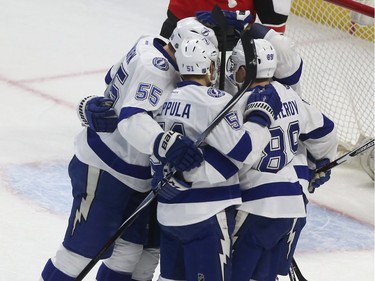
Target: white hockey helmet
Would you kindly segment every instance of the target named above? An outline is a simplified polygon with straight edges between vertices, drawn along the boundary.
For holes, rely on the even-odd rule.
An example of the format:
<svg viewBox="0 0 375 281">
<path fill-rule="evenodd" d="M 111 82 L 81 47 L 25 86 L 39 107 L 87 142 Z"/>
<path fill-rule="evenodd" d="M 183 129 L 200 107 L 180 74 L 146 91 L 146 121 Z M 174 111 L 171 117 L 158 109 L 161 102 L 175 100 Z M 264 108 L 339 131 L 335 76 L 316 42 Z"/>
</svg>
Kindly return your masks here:
<svg viewBox="0 0 375 281">
<path fill-rule="evenodd" d="M 254 39 L 257 57 L 257 70 L 256 79 L 271 78 L 273 77 L 277 66 L 277 57 L 275 49 L 270 42 L 264 39 Z M 232 50 L 232 54 L 229 58 L 226 66 L 227 76 L 237 84 L 241 84 L 236 81 L 236 73 L 241 65 L 245 65 L 245 56 L 241 40 L 239 40 L 236 45 Z"/>
<path fill-rule="evenodd" d="M 177 50 L 181 44 L 182 40 L 187 38 L 199 36 L 203 36 L 207 38 L 217 49 L 218 45 L 218 41 L 214 32 L 211 28 L 205 26 L 201 23 L 194 17 L 187 17 L 177 22 L 177 25 L 169 39 L 170 42 L 175 50 Z"/>
<path fill-rule="evenodd" d="M 202 36 L 194 38 L 189 38 L 182 40 L 179 47 L 176 51 L 175 55 L 180 74 L 183 75 L 209 75 L 211 84 L 215 84 L 218 76 L 219 54 L 217 47 L 213 43 L 205 37 Z M 211 73 L 210 69 L 210 65 L 213 65 L 213 69 Z"/>
</svg>

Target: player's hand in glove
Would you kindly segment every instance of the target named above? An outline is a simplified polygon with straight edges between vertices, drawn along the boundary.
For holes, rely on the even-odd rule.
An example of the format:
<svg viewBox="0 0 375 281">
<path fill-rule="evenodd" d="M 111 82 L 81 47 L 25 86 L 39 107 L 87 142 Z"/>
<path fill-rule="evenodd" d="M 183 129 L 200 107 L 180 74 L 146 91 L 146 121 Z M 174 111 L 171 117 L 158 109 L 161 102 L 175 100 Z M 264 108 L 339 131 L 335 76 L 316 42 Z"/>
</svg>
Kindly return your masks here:
<svg viewBox="0 0 375 281">
<path fill-rule="evenodd" d="M 152 188 L 155 192 L 160 184 L 160 189 L 157 195 L 169 200 L 171 200 L 182 192 L 190 188 L 192 184 L 183 180 L 182 173 L 178 172 L 174 173 L 170 170 L 169 165 L 159 165 L 152 165 L 154 172 L 152 180 Z"/>
<path fill-rule="evenodd" d="M 156 158 L 164 164 L 168 163 L 177 171 L 188 171 L 194 168 L 199 167 L 203 160 L 203 156 L 200 150 L 197 148 L 192 140 L 176 132 L 169 131 L 161 134 L 156 138 L 154 145 L 153 151 Z"/>
<path fill-rule="evenodd" d="M 281 112 L 282 104 L 279 96 L 275 89 L 271 84 L 268 84 L 264 87 L 260 87 L 258 86 L 254 88 L 248 99 L 244 114 L 246 121 L 254 122 L 263 126 L 270 127 L 271 123 L 275 120 L 276 116 Z"/>
<path fill-rule="evenodd" d="M 81 121 L 82 125 L 88 127 L 97 132 L 113 132 L 117 127 L 118 121 L 118 117 L 112 106 L 113 106 L 113 100 L 104 97 L 96 96 L 90 96 L 83 99 L 79 104 L 77 108 L 78 117 Z"/>
<path fill-rule="evenodd" d="M 316 171 L 320 168 L 330 163 L 329 159 L 324 159 L 315 161 L 316 168 L 315 169 L 311 169 L 309 170 L 310 174 L 310 183 L 308 189 L 309 193 L 314 193 L 315 189 L 316 188 L 317 188 L 326 182 L 330 179 L 331 171 L 332 170 L 328 170 L 324 172 L 317 173 Z"/>
<path fill-rule="evenodd" d="M 247 25 L 253 21 L 253 19 L 254 19 L 249 10 L 242 10 L 232 11 L 224 10 L 222 11 L 227 21 L 228 25 L 232 26 L 238 35 L 240 35 L 242 31 L 246 28 Z M 218 23 L 217 24 L 212 16 L 212 12 L 210 11 L 197 11 L 196 13 L 196 17 L 198 21 L 199 21 L 203 24 L 209 27 L 216 27 Z"/>
</svg>

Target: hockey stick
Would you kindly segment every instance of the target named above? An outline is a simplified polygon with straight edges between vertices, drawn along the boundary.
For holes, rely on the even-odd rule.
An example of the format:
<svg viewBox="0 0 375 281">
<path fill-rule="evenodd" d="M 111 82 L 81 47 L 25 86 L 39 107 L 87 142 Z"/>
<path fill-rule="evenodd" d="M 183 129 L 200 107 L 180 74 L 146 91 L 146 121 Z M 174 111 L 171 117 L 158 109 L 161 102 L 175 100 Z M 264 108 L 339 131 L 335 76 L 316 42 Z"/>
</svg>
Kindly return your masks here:
<svg viewBox="0 0 375 281">
<path fill-rule="evenodd" d="M 220 73 L 219 78 L 219 89 L 224 90 L 225 78 L 225 70 L 226 58 L 227 32 L 228 26 L 226 18 L 222 11 L 216 3 L 211 13 L 213 19 L 218 26 L 222 33 L 222 39 L 220 43 L 221 55 Z"/>
<path fill-rule="evenodd" d="M 290 267 L 289 274 L 292 270 L 292 273 L 294 277 L 295 278 L 290 280 L 292 281 L 308 281 L 302 274 L 302 273 L 297 264 L 293 256 L 292 262 L 291 269 Z M 296 278 L 297 275 L 297 280 Z"/>
<path fill-rule="evenodd" d="M 316 171 L 317 173 L 322 172 L 324 172 L 333 168 L 345 162 L 351 158 L 356 156 L 360 154 L 366 150 L 374 146 L 374 143 L 375 139 L 371 139 L 371 140 L 349 152 L 343 155 L 325 166 L 324 166 L 320 168 Z"/>
<path fill-rule="evenodd" d="M 243 45 L 243 48 L 245 52 L 245 57 L 246 77 L 242 87 L 231 99 L 228 103 L 223 109 L 210 124 L 206 129 L 206 130 L 202 132 L 196 141 L 196 145 L 199 146 L 209 133 L 220 121 L 230 110 L 242 97 L 249 87 L 252 84 L 256 77 L 257 68 L 256 53 L 255 44 L 253 39 L 252 39 L 248 30 L 245 30 L 241 36 L 241 41 Z"/>
<path fill-rule="evenodd" d="M 325 172 L 345 162 L 351 158 L 356 156 L 360 154 L 366 150 L 374 146 L 375 139 L 370 140 L 364 144 L 345 154 L 328 164 L 316 170 L 316 173 Z M 295 281 L 295 274 L 298 278 L 298 281 L 307 281 L 307 279 L 303 276 L 301 271 L 298 266 L 294 258 L 293 258 L 291 267 L 289 271 L 289 277 L 291 281 Z M 310 185 L 309 187 L 309 192 L 310 190 Z"/>
<path fill-rule="evenodd" d="M 291 281 L 298 281 L 296 275 L 295 270 L 294 272 L 293 264 L 292 264 L 289 269 L 288 275 L 290 280 Z"/>
<path fill-rule="evenodd" d="M 246 69 L 246 78 L 244 83 L 240 90 L 236 93 L 214 120 L 210 123 L 206 129 L 198 138 L 195 143 L 198 147 L 209 133 L 220 121 L 243 95 L 256 77 L 256 52 L 254 43 L 250 36 L 249 31 L 245 31 L 241 37 L 243 47 L 245 51 Z M 122 224 L 116 232 L 105 244 L 74 280 L 77 281 L 81 281 L 91 270 L 97 263 L 103 255 L 125 231 L 135 220 L 138 216 L 146 207 L 150 205 L 157 196 L 161 189 L 166 183 L 173 176 L 174 172 L 171 172 L 162 179 L 154 190 L 150 192 L 142 202 L 138 206 L 135 210 Z"/>
<path fill-rule="evenodd" d="M 374 146 L 374 139 L 372 139 L 360 146 L 351 151 L 348 152 L 335 160 L 324 166 L 316 170 L 316 173 L 325 172 L 345 162 L 351 158 L 356 156 L 360 154 L 366 150 Z M 309 186 L 308 190 L 310 193 L 313 192 L 313 187 Z"/>
</svg>

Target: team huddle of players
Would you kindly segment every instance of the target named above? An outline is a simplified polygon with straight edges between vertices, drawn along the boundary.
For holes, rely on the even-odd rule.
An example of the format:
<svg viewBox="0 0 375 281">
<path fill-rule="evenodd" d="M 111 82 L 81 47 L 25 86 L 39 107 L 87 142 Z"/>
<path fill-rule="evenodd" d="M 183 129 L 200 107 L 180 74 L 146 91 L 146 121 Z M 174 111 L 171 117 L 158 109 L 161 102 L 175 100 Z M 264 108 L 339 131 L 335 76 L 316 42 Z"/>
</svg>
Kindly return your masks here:
<svg viewBox="0 0 375 281">
<path fill-rule="evenodd" d="M 104 255 L 96 277 L 98 281 L 151 281 L 156 267 L 160 263 L 160 280 L 250 281 L 275 281 L 278 275 L 287 275 L 299 236 L 306 221 L 306 191 L 308 186 L 317 187 L 329 179 L 329 173 L 316 175 L 311 171 L 335 158 L 337 145 L 335 124 L 313 106 L 301 99 L 298 84 L 302 71 L 302 60 L 293 48 L 293 41 L 260 23 L 254 23 L 250 12 L 240 12 L 229 9 L 223 13 L 239 35 L 243 28 L 249 29 L 255 44 L 257 67 L 254 80 L 243 96 L 208 134 L 198 147 L 195 142 L 246 81 L 250 70 L 246 68 L 247 51 L 238 36 L 226 63 L 226 89 L 218 89 L 220 60 L 215 22 L 210 11 L 201 12 L 197 17 L 188 17 L 178 20 L 167 42 L 160 37 L 142 36 L 120 61 L 111 67 L 105 78 L 107 86 L 104 95 L 84 98 L 77 108 L 80 120 L 85 127 L 75 140 L 75 153 L 69 165 L 73 196 L 72 210 L 64 239 L 55 256 L 47 261 L 41 275 L 43 281 L 73 281 L 154 187 L 164 182 L 155 202 L 146 208 Z"/>
</svg>

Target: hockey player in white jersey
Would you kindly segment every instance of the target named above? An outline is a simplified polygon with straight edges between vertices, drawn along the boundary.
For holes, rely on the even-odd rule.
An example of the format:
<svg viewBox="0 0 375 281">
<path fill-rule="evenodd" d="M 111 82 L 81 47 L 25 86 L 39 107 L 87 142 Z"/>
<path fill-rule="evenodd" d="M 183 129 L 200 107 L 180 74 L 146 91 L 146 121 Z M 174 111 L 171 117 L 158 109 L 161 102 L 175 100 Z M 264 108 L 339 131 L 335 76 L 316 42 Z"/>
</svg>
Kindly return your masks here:
<svg viewBox="0 0 375 281">
<path fill-rule="evenodd" d="M 153 118 L 180 79 L 177 66 L 174 60 L 174 49 L 185 36 L 207 36 L 216 39 L 213 31 L 196 21 L 176 26 L 169 45 L 157 37 L 147 36 L 141 37 L 126 55 L 110 69 L 105 79 L 108 86 L 105 92 L 105 96 L 86 99 L 80 104 L 79 115 L 83 123 L 91 125 L 77 136 L 75 142 L 75 154 L 69 165 L 69 175 L 71 179 L 74 200 L 64 240 L 55 257 L 49 259 L 41 274 L 44 281 L 69 281 L 75 278 L 115 233 L 128 216 L 132 214 L 151 189 L 151 174 L 149 158 L 152 153 L 159 161 L 169 164 L 179 171 L 189 170 L 198 167 L 203 159 L 201 152 L 195 146 L 192 140 L 176 132 L 164 131 Z M 151 269 L 144 276 L 131 277 L 142 254 L 143 245 L 147 237 L 147 228 L 148 212 L 144 211 L 115 244 L 113 248 L 104 253 L 102 258 L 108 258 L 101 264 L 96 279 L 100 281 L 150 280 L 158 261 L 158 251 L 154 252 L 147 266 Z M 96 114 L 104 118 L 95 119 Z"/>
<path fill-rule="evenodd" d="M 265 39 L 273 45 L 278 55 L 277 58 L 277 66 L 273 78 L 273 80 L 277 81 L 283 84 L 291 86 L 301 97 L 302 95 L 300 82 L 303 66 L 303 61 L 301 57 L 295 49 L 295 44 L 290 38 L 275 31 L 259 23 L 253 23 L 249 30 L 253 39 Z M 233 62 L 229 53 L 226 68 L 226 75 L 225 90 L 233 94 L 238 89 L 238 85 L 233 77 Z"/>
<path fill-rule="evenodd" d="M 239 173 L 243 204 L 238 209 L 234 234 L 232 280 L 241 281 L 255 280 L 274 281 L 278 275 L 287 275 L 299 235 L 305 223 L 306 216 L 304 191 L 306 191 L 310 179 L 307 158 L 307 151 L 319 162 L 333 160 L 336 154 L 337 144 L 336 130 L 333 122 L 321 113 L 318 109 L 302 100 L 292 88 L 271 80 L 277 67 L 277 54 L 271 43 L 263 39 L 255 39 L 258 65 L 256 82 L 251 87 L 252 92 L 262 92 L 266 95 L 277 92 L 282 100 L 282 109 L 275 120 L 269 124 L 271 140 L 262 153 L 262 157 L 252 165 L 245 165 Z M 232 53 L 230 69 L 234 80 L 240 84 L 244 79 L 246 73 L 243 47 L 239 40 Z"/>
<path fill-rule="evenodd" d="M 292 39 L 285 35 L 283 35 L 259 23 L 255 23 L 251 26 L 250 33 L 254 39 L 265 39 L 270 42 L 275 49 L 277 56 L 277 65 L 272 79 L 281 83 L 282 84 L 291 86 L 300 96 L 302 95 L 301 91 L 300 80 L 302 73 L 303 65 L 303 61 L 301 57 L 298 53 L 295 48 L 295 44 Z"/>
<path fill-rule="evenodd" d="M 244 163 L 250 165 L 261 156 L 261 152 L 270 139 L 269 129 L 264 125 L 264 119 L 273 119 L 281 109 L 281 102 L 276 92 L 266 96 L 261 93 L 252 95 L 246 103 L 254 109 L 247 116 L 243 116 L 242 106 L 234 106 L 231 110 L 208 135 L 202 147 L 205 160 L 200 167 L 187 172 L 177 173 L 161 190 L 158 197 L 157 215 L 161 231 L 161 257 L 160 261 L 161 275 L 160 280 L 185 280 L 192 281 L 200 280 L 211 281 L 230 280 L 231 235 L 234 227 L 235 206 L 242 203 L 237 170 Z M 216 82 L 218 51 L 206 38 L 184 40 L 175 55 L 183 81 L 178 83 L 176 88 L 165 102 L 161 111 L 156 119 L 165 130 L 172 129 L 194 139 L 198 137 L 231 99 L 231 95 L 210 86 Z M 155 172 L 154 185 L 163 177 L 162 168 L 154 164 Z M 268 111 L 261 111 L 260 104 L 267 105 Z M 250 118 L 254 122 L 246 122 Z"/>
</svg>

